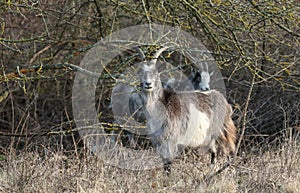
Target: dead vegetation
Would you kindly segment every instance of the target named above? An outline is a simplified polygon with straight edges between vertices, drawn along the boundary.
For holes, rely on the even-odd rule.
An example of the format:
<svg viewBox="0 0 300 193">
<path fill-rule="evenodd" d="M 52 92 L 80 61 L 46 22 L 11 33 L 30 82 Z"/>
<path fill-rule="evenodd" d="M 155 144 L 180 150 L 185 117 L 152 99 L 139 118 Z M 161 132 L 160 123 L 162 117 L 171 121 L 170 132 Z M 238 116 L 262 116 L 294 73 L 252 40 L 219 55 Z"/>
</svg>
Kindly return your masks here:
<svg viewBox="0 0 300 193">
<path fill-rule="evenodd" d="M 278 147 L 269 147 L 261 148 L 256 151 L 249 150 L 244 152 L 233 161 L 232 165 L 228 167 L 219 174 L 214 176 L 208 180 L 209 175 L 213 175 L 216 170 L 222 167 L 225 163 L 227 159 L 220 159 L 214 169 L 210 169 L 209 162 L 209 156 L 199 158 L 191 159 L 192 155 L 186 155 L 174 161 L 172 174 L 168 177 L 161 168 L 150 170 L 143 170 L 135 171 L 122 169 L 106 164 L 96 156 L 86 154 L 82 156 L 78 157 L 73 153 L 66 155 L 66 152 L 58 151 L 54 152 L 44 148 L 45 154 L 41 155 L 36 152 L 23 152 L 18 155 L 10 155 L 0 162 L 1 166 L 0 171 L 1 192 L 113 192 L 300 192 L 298 184 L 300 179 L 299 168 L 300 163 L 299 150 L 299 143 L 284 143 Z"/>
</svg>

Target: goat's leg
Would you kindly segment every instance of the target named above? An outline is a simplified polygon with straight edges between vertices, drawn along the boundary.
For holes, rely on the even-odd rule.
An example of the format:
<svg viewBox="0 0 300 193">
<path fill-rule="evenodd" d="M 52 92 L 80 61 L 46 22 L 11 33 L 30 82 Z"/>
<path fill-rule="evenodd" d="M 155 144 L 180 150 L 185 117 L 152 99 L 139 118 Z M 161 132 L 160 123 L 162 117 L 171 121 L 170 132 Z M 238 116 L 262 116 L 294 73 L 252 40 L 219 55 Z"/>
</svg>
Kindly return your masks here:
<svg viewBox="0 0 300 193">
<path fill-rule="evenodd" d="M 211 152 L 211 165 L 214 165 L 216 161 L 216 152 L 212 151 Z"/>
<path fill-rule="evenodd" d="M 212 142 L 210 145 L 211 160 L 211 165 L 214 165 L 216 161 L 217 150 L 215 144 L 215 142 Z"/>
<path fill-rule="evenodd" d="M 233 154 L 235 153 L 231 152 L 225 157 L 227 157 L 227 161 L 230 166 L 232 161 L 233 160 L 234 160 L 235 155 Z M 232 159 L 232 158 L 233 158 L 233 159 Z"/>
<path fill-rule="evenodd" d="M 210 150 L 211 156 L 210 170 L 212 173 L 214 166 L 215 168 L 216 159 L 217 151 L 215 145 L 213 145 Z"/>
</svg>

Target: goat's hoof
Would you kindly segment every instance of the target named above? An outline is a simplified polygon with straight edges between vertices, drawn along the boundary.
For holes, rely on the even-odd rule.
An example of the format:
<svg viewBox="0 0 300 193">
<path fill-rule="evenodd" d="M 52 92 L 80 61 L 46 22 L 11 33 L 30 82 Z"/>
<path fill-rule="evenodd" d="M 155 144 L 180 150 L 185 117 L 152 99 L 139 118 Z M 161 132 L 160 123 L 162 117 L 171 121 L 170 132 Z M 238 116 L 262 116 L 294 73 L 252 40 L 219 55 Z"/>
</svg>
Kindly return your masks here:
<svg viewBox="0 0 300 193">
<path fill-rule="evenodd" d="M 164 164 L 164 170 L 168 176 L 171 174 L 171 165 L 169 162 L 168 164 Z"/>
</svg>

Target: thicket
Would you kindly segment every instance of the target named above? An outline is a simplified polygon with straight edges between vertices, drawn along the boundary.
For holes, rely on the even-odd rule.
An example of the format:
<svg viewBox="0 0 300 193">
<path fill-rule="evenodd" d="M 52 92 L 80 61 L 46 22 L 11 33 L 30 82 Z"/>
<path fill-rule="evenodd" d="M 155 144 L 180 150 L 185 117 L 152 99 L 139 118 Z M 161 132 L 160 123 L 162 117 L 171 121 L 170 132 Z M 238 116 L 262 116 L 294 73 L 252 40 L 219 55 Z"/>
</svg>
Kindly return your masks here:
<svg viewBox="0 0 300 193">
<path fill-rule="evenodd" d="M 181 1 L 161 0 L 122 1 L 112 0 L 16 1 L 11 1 L 0 1 L 0 47 L 1 51 L 0 70 L 0 154 L 6 154 L 13 150 L 35 149 L 47 146 L 72 150 L 77 147 L 78 143 L 77 133 L 72 131 L 75 127 L 72 114 L 72 89 L 73 79 L 81 60 L 87 52 L 97 41 L 115 31 L 131 26 L 153 23 L 164 25 L 176 26 L 198 38 L 213 54 L 218 65 L 223 75 L 227 91 L 227 98 L 233 107 L 235 123 L 239 129 L 240 144 L 244 147 L 252 147 L 258 144 L 275 143 L 292 139 L 299 130 L 300 100 L 300 10 L 298 1 L 257 1 L 247 0 L 239 1 L 231 0 L 221 1 L 185 0 Z M 108 105 L 114 80 L 110 77 L 105 88 L 100 89 L 102 95 L 99 99 L 102 104 Z M 115 63 L 121 66 L 122 60 Z"/>
</svg>

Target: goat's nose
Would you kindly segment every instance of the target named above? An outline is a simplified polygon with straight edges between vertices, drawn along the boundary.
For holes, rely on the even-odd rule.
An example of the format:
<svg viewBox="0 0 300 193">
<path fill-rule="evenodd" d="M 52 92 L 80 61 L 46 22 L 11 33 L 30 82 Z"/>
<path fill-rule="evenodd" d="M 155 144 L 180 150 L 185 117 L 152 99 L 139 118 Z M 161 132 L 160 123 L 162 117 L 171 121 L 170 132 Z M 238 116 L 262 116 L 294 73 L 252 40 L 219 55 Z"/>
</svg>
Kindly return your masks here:
<svg viewBox="0 0 300 193">
<path fill-rule="evenodd" d="M 151 82 L 146 82 L 146 84 L 145 82 L 146 86 L 150 86 L 151 84 Z"/>
</svg>

